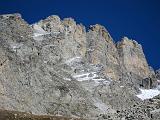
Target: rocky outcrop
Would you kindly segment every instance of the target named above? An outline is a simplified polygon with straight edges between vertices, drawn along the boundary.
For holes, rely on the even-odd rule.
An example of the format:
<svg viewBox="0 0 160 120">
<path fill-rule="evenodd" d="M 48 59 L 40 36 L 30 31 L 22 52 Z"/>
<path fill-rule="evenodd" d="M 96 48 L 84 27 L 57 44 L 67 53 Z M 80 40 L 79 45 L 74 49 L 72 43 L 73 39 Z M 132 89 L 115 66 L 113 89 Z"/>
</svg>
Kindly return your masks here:
<svg viewBox="0 0 160 120">
<path fill-rule="evenodd" d="M 97 24 L 98 25 L 91 26 L 89 32 L 87 34 L 87 52 L 86 54 L 88 62 L 92 64 L 97 64 L 102 65 L 104 69 L 103 74 L 109 78 L 116 80 L 118 80 L 120 78 L 121 72 L 119 61 L 119 58 L 117 50 L 113 41 L 110 35 L 106 29 L 102 26 Z"/>
<path fill-rule="evenodd" d="M 160 80 L 160 69 L 156 71 L 156 77 L 159 81 Z"/>
<path fill-rule="evenodd" d="M 130 40 L 126 37 L 124 37 L 121 41 L 117 43 L 117 48 L 119 52 L 120 59 L 121 65 L 125 67 L 126 71 L 133 73 L 143 78 L 145 78 L 149 77 L 150 73 L 149 67 L 146 60 L 145 56 L 142 49 L 142 46 L 135 41 L 134 40 Z"/>
<path fill-rule="evenodd" d="M 158 82 L 155 76 L 156 75 L 153 75 L 149 77 L 142 80 L 142 85 L 141 83 L 142 87 L 143 87 L 147 89 L 154 88 L 157 86 Z"/>
<path fill-rule="evenodd" d="M 86 52 L 86 34 L 85 27 L 82 25 L 76 24 L 76 22 L 71 18 L 66 18 L 63 20 L 59 20 L 61 19 L 57 16 L 51 16 L 43 20 L 34 25 L 40 26 L 38 27 L 41 28 L 47 33 L 45 34 L 49 34 L 51 40 L 54 37 L 59 37 L 57 38 L 56 38 L 54 44 L 57 44 L 61 50 L 62 51 L 62 55 L 65 61 L 66 60 L 76 56 L 80 56 L 84 57 Z M 47 37 L 46 39 L 48 39 Z"/>
<path fill-rule="evenodd" d="M 160 118 L 160 114 L 159 116 L 160 112 L 160 95 L 157 96 L 152 99 L 147 100 L 145 101 L 146 103 L 147 108 L 149 108 L 151 117 L 152 120 L 159 120 Z"/>
<path fill-rule="evenodd" d="M 143 87 L 148 88 L 152 87 L 153 81 L 157 81 L 157 73 L 155 77 L 149 68 L 141 47 L 137 42 L 129 40 L 125 38 L 119 43 L 115 44 L 112 38 L 106 29 L 102 26 L 97 24 L 90 27 L 89 32 L 86 31 L 84 26 L 78 24 L 71 18 L 67 18 L 62 20 L 57 16 L 51 16 L 32 25 L 30 25 L 23 20 L 19 14 L 0 15 L 0 95 L 0 108 L 4 109 L 28 112 L 35 114 L 47 114 L 51 115 L 74 116 L 89 119 L 105 119 L 110 116 L 114 119 L 138 119 L 142 118 L 147 119 L 151 118 L 150 113 L 146 113 L 147 108 L 145 106 L 143 101 L 136 97 L 139 91 L 139 85 L 143 84 Z M 140 112 L 135 112 L 138 108 Z M 131 108 L 136 105 L 136 108 Z"/>
</svg>

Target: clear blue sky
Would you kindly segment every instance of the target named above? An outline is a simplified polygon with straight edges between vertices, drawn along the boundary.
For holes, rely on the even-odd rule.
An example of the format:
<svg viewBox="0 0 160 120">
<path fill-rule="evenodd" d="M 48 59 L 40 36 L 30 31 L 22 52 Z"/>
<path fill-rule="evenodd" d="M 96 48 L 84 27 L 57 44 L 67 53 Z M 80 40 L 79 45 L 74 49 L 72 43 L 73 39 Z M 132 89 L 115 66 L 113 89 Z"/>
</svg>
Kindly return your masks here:
<svg viewBox="0 0 160 120">
<path fill-rule="evenodd" d="M 11 13 L 21 13 L 24 19 L 29 23 L 33 23 L 41 19 L 43 19 L 50 15 L 59 15 L 61 18 L 70 17 L 74 18 L 78 23 L 83 23 L 87 27 L 92 24 L 98 23 L 105 26 L 110 33 L 113 38 L 116 41 L 120 40 L 123 36 L 127 36 L 138 41 L 142 45 L 147 59 L 149 64 L 155 69 L 160 68 L 160 0 L 0 0 L 0 14 Z"/>
</svg>

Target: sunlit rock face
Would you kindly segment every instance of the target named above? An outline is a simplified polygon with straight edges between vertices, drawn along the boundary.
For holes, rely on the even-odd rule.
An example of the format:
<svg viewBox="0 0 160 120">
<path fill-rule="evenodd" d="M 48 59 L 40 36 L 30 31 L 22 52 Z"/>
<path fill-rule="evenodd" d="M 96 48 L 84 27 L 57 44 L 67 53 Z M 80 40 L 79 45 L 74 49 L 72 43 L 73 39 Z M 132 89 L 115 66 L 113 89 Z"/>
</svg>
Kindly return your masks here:
<svg viewBox="0 0 160 120">
<path fill-rule="evenodd" d="M 147 89 L 151 89 L 151 83 L 159 79 L 157 71 L 155 76 L 154 71 L 149 69 L 147 62 L 144 56 L 142 48 L 137 42 L 129 40 L 125 38 L 117 44 L 115 44 L 112 38 L 106 29 L 102 26 L 97 24 L 90 27 L 87 32 L 83 25 L 77 23 L 71 18 L 66 18 L 62 20 L 57 16 L 54 15 L 31 25 L 24 21 L 19 14 L 0 15 L 0 109 L 4 109 L 28 112 L 39 115 L 44 114 L 68 116 L 80 117 L 90 119 L 106 119 L 111 118 L 114 120 L 127 118 L 129 116 L 133 116 L 135 120 L 143 118 L 147 120 L 151 118 L 149 113 L 144 112 L 148 109 L 144 102 L 136 96 L 140 90 L 140 86 Z M 155 84 L 154 87 L 157 89 Z"/>
<path fill-rule="evenodd" d="M 126 37 L 124 37 L 121 41 L 117 43 L 117 48 L 119 52 L 120 59 L 121 65 L 125 67 L 126 71 L 131 72 L 140 76 L 143 78 L 147 78 L 150 74 L 149 66 L 148 65 L 144 54 L 142 48 L 142 46 L 135 41 L 133 40 L 131 40 Z"/>
<path fill-rule="evenodd" d="M 110 35 L 106 29 L 102 26 L 97 24 L 98 25 L 91 26 L 88 33 L 87 34 L 87 53 L 86 55 L 89 62 L 93 64 L 98 64 L 103 66 L 104 68 L 104 69 L 103 73 L 108 77 L 112 79 L 117 80 L 119 79 L 121 73 L 120 69 L 119 58 L 117 50 L 113 41 Z"/>
<path fill-rule="evenodd" d="M 84 57 L 85 56 L 86 48 L 86 33 L 85 28 L 84 26 L 80 24 L 76 24 L 76 22 L 71 18 L 66 18 L 63 20 L 62 20 L 57 16 L 51 16 L 43 20 L 42 20 L 35 24 L 37 25 L 49 34 L 50 34 L 50 39 L 55 39 L 53 38 L 58 37 L 53 41 L 55 45 L 57 45 L 61 49 L 63 56 L 64 59 L 66 60 L 72 57 L 76 56 L 80 56 Z M 48 39 L 47 37 L 46 39 Z"/>
</svg>

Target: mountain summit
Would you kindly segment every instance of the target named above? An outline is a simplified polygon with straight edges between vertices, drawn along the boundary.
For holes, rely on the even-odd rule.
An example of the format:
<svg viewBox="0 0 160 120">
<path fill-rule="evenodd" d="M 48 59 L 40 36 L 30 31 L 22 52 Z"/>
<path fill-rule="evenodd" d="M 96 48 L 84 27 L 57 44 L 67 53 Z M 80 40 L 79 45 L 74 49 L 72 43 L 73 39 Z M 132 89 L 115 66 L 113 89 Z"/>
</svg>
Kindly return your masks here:
<svg viewBox="0 0 160 120">
<path fill-rule="evenodd" d="M 148 64 L 143 51 L 142 46 L 135 41 L 125 37 L 119 42 L 115 43 L 106 28 L 98 24 L 90 26 L 88 32 L 82 24 L 78 24 L 71 18 L 66 18 L 62 20 L 56 15 L 49 16 L 49 17 L 34 24 L 30 25 L 22 19 L 20 14 L 7 14 L 5 15 L 0 15 L 0 109 L 26 112 L 39 115 L 59 115 L 69 117 L 75 117 L 87 119 L 104 120 L 104 119 L 123 120 L 158 120 L 160 117 L 159 96 L 160 92 L 159 83 L 160 73 L 157 69 L 156 73 Z"/>
</svg>

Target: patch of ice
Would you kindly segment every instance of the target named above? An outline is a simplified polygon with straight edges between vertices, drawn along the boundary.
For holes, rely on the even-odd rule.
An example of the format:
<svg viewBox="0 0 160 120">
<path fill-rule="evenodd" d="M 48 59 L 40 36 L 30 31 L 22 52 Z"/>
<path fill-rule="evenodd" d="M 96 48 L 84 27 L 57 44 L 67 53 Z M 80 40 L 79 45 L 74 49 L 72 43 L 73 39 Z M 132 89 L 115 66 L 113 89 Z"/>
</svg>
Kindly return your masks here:
<svg viewBox="0 0 160 120">
<path fill-rule="evenodd" d="M 141 99 L 143 100 L 152 98 L 160 94 L 160 91 L 157 89 L 140 89 L 141 93 L 142 94 L 136 95 L 136 96 Z"/>
</svg>

